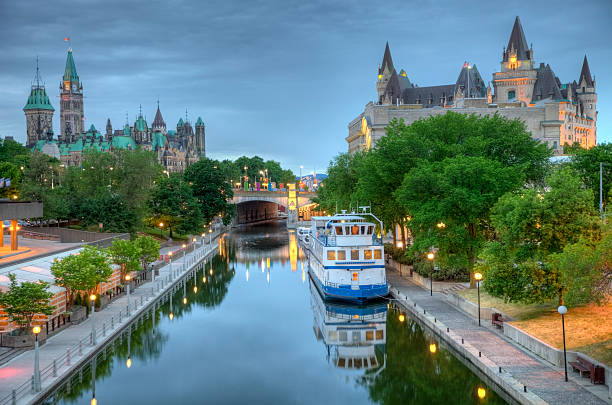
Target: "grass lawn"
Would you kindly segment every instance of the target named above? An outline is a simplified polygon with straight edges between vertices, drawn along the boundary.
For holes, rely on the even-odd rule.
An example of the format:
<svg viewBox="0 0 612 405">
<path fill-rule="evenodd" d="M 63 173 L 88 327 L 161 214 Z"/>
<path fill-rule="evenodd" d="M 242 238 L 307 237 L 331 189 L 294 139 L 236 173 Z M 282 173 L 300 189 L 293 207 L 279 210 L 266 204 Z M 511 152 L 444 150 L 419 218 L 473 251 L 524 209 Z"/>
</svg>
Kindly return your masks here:
<svg viewBox="0 0 612 405">
<path fill-rule="evenodd" d="M 160 239 L 160 235 L 163 234 L 163 239 L 164 241 L 168 239 L 169 237 L 169 230 L 165 229 L 163 230 L 161 234 L 160 233 L 160 229 L 158 228 L 154 228 L 146 227 L 142 229 L 141 233 Z M 187 240 L 189 236 L 187 235 L 183 235 L 176 232 L 173 232 L 173 240 Z"/>
<path fill-rule="evenodd" d="M 582 352 L 612 367 L 612 298 L 606 303 L 601 306 L 593 304 L 569 309 L 565 317 L 567 349 Z M 556 310 L 557 305 L 556 301 L 543 304 L 527 304 L 505 303 L 500 299 L 492 297 L 481 291 L 481 306 L 494 307 L 516 319 L 512 324 L 545 342 L 559 349 L 563 347 L 560 316 Z M 461 296 L 473 302 L 477 302 L 476 290 L 467 289 L 458 292 Z"/>
</svg>

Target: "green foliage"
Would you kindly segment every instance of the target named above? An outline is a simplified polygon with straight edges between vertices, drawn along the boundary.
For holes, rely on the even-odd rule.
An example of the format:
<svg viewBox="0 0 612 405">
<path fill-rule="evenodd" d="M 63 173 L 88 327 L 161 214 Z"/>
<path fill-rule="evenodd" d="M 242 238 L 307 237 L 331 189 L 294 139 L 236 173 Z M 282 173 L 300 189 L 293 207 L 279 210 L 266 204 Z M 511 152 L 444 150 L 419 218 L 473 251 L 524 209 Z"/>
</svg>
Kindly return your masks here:
<svg viewBox="0 0 612 405">
<path fill-rule="evenodd" d="M 485 275 L 483 286 L 490 294 L 512 302 L 542 302 L 552 298 L 563 291 L 564 287 L 558 269 L 549 262 L 550 255 L 561 252 L 567 245 L 577 243 L 582 239 L 586 241 L 596 241 L 599 236 L 599 222 L 592 203 L 592 193 L 583 187 L 580 180 L 570 168 L 565 167 L 555 171 L 547 178 L 547 187 L 528 188 L 516 193 L 506 193 L 492 209 L 491 220 L 497 239 L 486 246 L 482 254 L 482 262 L 479 266 Z"/>
<path fill-rule="evenodd" d="M 328 176 L 323 186 L 318 189 L 317 196 L 314 200 L 322 209 L 332 213 L 345 209 L 349 210 L 349 207 L 356 205 L 352 197 L 354 193 L 359 179 L 357 170 L 363 159 L 363 155 L 359 153 L 352 155 L 346 153 L 342 153 L 335 157 L 330 163 L 328 169 Z"/>
<path fill-rule="evenodd" d="M 142 236 L 135 239 L 133 243 L 139 248 L 140 252 L 139 258 L 142 265 L 142 269 L 146 269 L 147 264 L 153 262 L 157 260 L 159 256 L 160 245 L 158 241 L 152 237 L 148 236 Z"/>
<path fill-rule="evenodd" d="M 599 208 L 600 161 L 603 163 L 602 190 L 604 204 L 610 202 L 612 187 L 612 143 L 601 143 L 589 149 L 583 149 L 578 145 L 565 148 L 565 152 L 571 155 L 571 166 L 579 173 L 580 177 L 585 185 L 592 190 L 594 197 L 594 203 L 595 207 Z"/>
<path fill-rule="evenodd" d="M 23 282 L 18 285 L 15 274 L 9 274 L 11 283 L 8 292 L 0 292 L 0 306 L 7 314 L 10 320 L 14 322 L 24 329 L 29 329 L 32 324 L 33 317 L 38 314 L 45 315 L 51 315 L 55 307 L 49 304 L 49 300 L 55 295 L 48 291 L 49 283 L 43 281 L 35 282 Z"/>
<path fill-rule="evenodd" d="M 207 158 L 203 158 L 198 162 L 191 165 L 184 171 L 184 178 L 191 186 L 193 191 L 193 195 L 197 198 L 200 204 L 200 210 L 204 218 L 205 222 L 210 222 L 215 215 L 227 216 L 231 211 L 229 202 L 233 196 L 233 192 L 231 184 L 224 179 L 223 174 L 218 167 L 218 162 Z"/>
<path fill-rule="evenodd" d="M 4 187 L 0 188 L 0 197 L 5 198 L 11 198 L 15 195 L 19 195 L 18 191 L 18 187 L 21 179 L 21 171 L 19 167 L 14 164 L 10 162 L 4 161 L 0 161 L 0 178 L 11 179 L 11 187 Z"/>
<path fill-rule="evenodd" d="M 94 291 L 97 285 L 102 282 L 107 282 L 112 274 L 112 269 L 109 263 L 108 257 L 105 251 L 92 246 L 84 246 L 82 250 L 77 254 L 67 256 L 60 260 L 55 259 L 51 267 L 51 271 L 56 280 L 54 283 L 67 289 L 68 307 L 73 300 L 75 294 L 80 294 L 80 292 L 85 292 L 87 296 Z M 81 304 L 86 306 L 81 298 Z"/>
<path fill-rule="evenodd" d="M 24 167 L 28 164 L 31 154 L 30 150 L 21 144 L 13 140 L 9 139 L 0 139 L 0 162 L 8 162 L 13 164 L 18 167 Z"/>
<path fill-rule="evenodd" d="M 121 280 L 124 280 L 126 273 L 133 271 L 138 271 L 140 267 L 140 258 L 141 252 L 139 247 L 133 242 L 129 240 L 118 239 L 114 239 L 111 245 L 109 246 L 108 251 L 109 258 L 111 263 L 121 266 Z"/>
<path fill-rule="evenodd" d="M 169 229 L 171 238 L 172 238 L 174 229 L 180 233 L 200 233 L 204 222 L 199 201 L 194 197 L 192 189 L 184 178 L 182 174 L 172 174 L 168 177 L 162 176 L 156 181 L 156 185 L 149 201 L 149 206 L 152 216 L 150 221 L 152 226 L 157 226 L 160 222 L 164 224 L 164 227 Z"/>
</svg>

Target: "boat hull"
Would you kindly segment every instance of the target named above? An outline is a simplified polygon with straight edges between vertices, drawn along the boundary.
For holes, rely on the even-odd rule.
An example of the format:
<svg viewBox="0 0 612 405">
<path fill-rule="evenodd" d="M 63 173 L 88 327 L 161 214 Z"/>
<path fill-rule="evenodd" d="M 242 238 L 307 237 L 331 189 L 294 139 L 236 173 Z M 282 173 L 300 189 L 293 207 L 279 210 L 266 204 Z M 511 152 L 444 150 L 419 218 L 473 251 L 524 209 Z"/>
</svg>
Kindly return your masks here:
<svg viewBox="0 0 612 405">
<path fill-rule="evenodd" d="M 388 283 L 371 285 L 358 285 L 356 289 L 350 285 L 341 285 L 334 287 L 324 284 L 317 276 L 313 270 L 309 267 L 309 275 L 324 298 L 333 300 L 337 300 L 360 303 L 380 299 L 386 297 L 388 294 Z"/>
</svg>

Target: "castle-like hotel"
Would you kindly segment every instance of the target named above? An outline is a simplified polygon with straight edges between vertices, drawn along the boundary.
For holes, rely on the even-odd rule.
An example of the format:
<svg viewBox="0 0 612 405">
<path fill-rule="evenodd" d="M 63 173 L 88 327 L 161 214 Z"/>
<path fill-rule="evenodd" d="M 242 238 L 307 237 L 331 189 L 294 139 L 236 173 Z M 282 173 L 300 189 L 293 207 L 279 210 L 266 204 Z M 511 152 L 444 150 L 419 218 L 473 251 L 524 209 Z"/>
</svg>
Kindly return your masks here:
<svg viewBox="0 0 612 405">
<path fill-rule="evenodd" d="M 385 133 L 385 127 L 395 118 L 409 124 L 419 119 L 438 114 L 442 114 L 449 110 L 466 114 L 492 115 L 497 113 L 502 116 L 523 121 L 533 137 L 548 145 L 557 155 L 562 154 L 564 145 L 577 143 L 586 148 L 596 145 L 597 97 L 595 80 L 591 76 L 586 55 L 578 81 L 562 84 L 549 65 L 542 63 L 536 66 L 533 48 L 528 46 L 519 18 L 517 16 L 507 46 L 502 52 L 501 71 L 492 74 L 493 93 L 490 84 L 486 87 L 475 65 L 464 64 L 455 84 L 421 87 L 411 83 L 403 69 L 397 72 L 393 64 L 388 42 L 378 72 L 377 91 L 379 100 L 367 104 L 363 112 L 348 124 L 349 133 L 346 139 L 350 153 L 371 148 Z"/>
<path fill-rule="evenodd" d="M 108 118 L 104 134 L 99 131 L 92 125 L 85 131 L 84 126 L 83 86 L 77 73 L 71 49 L 68 49 L 65 71 L 59 87 L 60 97 L 60 134 L 54 139 L 52 120 L 54 112 L 37 67 L 36 78 L 24 109 L 27 126 L 27 146 L 57 158 L 66 166 L 81 165 L 84 151 L 91 150 L 105 152 L 121 149 L 134 149 L 139 148 L 156 152 L 159 162 L 169 171 L 174 172 L 181 171 L 205 155 L 205 126 L 201 118 L 198 118 L 193 128 L 188 120 L 179 119 L 176 130 L 168 130 L 158 106 L 154 119 L 150 127 L 140 112 L 132 127 L 127 122 L 122 129 L 114 130 Z"/>
</svg>

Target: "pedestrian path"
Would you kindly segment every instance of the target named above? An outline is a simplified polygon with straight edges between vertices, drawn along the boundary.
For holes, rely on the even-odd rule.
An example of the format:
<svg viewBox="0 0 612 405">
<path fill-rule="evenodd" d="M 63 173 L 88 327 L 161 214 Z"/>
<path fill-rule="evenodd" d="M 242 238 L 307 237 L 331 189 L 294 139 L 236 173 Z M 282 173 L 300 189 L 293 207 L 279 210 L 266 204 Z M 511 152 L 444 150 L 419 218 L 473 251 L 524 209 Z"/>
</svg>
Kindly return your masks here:
<svg viewBox="0 0 612 405">
<path fill-rule="evenodd" d="M 414 310 L 414 303 L 421 310 L 434 317 L 435 322 L 443 324 L 445 328 L 450 328 L 451 333 L 476 349 L 482 356 L 495 364 L 494 368 L 500 367 L 523 386 L 547 403 L 552 404 L 561 404 L 600 405 L 612 403 L 606 398 L 608 390 L 601 387 L 602 397 L 595 395 L 584 386 L 571 377 L 569 382 L 565 382 L 563 370 L 555 367 L 518 347 L 488 325 L 486 321 L 481 322 L 483 326 L 479 327 L 477 321 L 448 302 L 444 294 L 434 292 L 433 296 L 427 291 L 411 282 L 409 278 L 400 276 L 398 272 L 388 271 L 387 275 L 389 283 L 394 291 L 399 292 L 400 297 L 406 296 L 411 302 L 401 299 L 408 309 Z M 592 386 L 591 389 L 598 389 L 598 386 Z M 490 363 L 484 367 L 491 367 Z"/>
<path fill-rule="evenodd" d="M 128 309 L 128 296 L 124 295 L 115 299 L 104 309 L 80 324 L 71 326 L 52 336 L 40 347 L 39 352 L 42 385 L 42 391 L 37 393 L 32 388 L 32 379 L 35 355 L 34 350 L 29 350 L 13 359 L 0 368 L 0 405 L 19 403 L 31 403 L 40 398 L 45 390 L 71 373 L 77 364 L 85 360 L 108 341 L 111 337 L 143 312 L 153 300 L 157 300 L 184 277 L 196 268 L 216 250 L 217 246 L 214 239 L 211 243 L 199 241 L 190 245 L 185 256 L 176 258 L 158 270 L 159 274 L 155 279 L 144 282 L 132 291 L 129 298 L 130 304 Z M 92 325 L 95 329 L 96 344 L 92 346 Z"/>
</svg>

